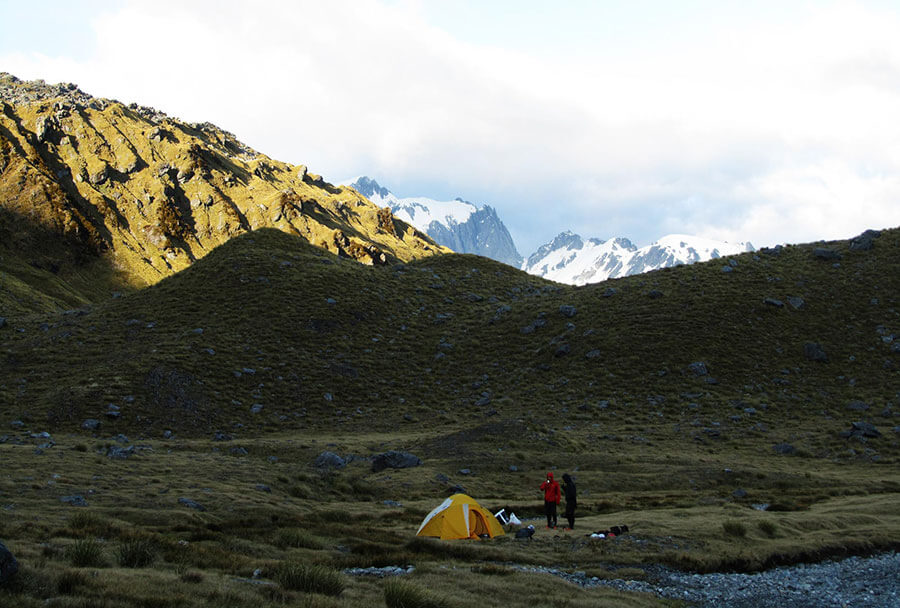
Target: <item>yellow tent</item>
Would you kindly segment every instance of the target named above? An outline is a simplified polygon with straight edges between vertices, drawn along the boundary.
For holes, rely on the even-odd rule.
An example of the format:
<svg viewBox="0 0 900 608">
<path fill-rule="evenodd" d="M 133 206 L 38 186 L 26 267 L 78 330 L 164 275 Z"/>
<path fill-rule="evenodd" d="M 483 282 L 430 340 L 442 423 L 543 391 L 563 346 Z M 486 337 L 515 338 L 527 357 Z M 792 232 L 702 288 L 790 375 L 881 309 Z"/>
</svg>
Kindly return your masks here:
<svg viewBox="0 0 900 608">
<path fill-rule="evenodd" d="M 417 532 L 417 536 L 439 537 L 443 540 L 452 539 L 478 538 L 485 534 L 491 537 L 504 534 L 502 527 L 493 515 L 482 507 L 472 498 L 464 494 L 453 494 L 426 516 Z"/>
</svg>

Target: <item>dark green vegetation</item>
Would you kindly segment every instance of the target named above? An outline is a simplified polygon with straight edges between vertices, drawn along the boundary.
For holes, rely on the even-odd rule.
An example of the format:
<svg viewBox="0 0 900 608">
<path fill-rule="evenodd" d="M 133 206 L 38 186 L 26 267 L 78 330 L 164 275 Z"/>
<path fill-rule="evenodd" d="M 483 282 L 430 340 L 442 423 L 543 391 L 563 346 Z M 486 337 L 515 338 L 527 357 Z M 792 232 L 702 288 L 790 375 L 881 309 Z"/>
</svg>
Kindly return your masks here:
<svg viewBox="0 0 900 608">
<path fill-rule="evenodd" d="M 561 605 L 656 605 L 656 600 L 581 588 L 490 564 L 497 562 L 546 564 L 608 578 L 620 567 L 639 577 L 641 564 L 659 562 L 698 570 L 759 568 L 782 563 L 900 546 L 898 416 L 900 396 L 900 230 L 883 231 L 867 250 L 836 242 L 737 255 L 728 273 L 722 260 L 576 288 L 553 284 L 483 258 L 450 254 L 402 265 L 367 267 L 332 256 L 280 231 L 258 230 L 233 239 L 183 271 L 143 290 L 56 313 L 10 315 L 0 333 L 0 457 L 0 538 L 18 555 L 23 571 L 9 593 L 22 605 L 111 606 L 127 597 L 136 605 L 378 605 L 400 596 L 428 605 L 536 605 L 552 590 Z M 580 514 L 575 533 L 539 531 L 534 541 L 438 542 L 413 537 L 421 518 L 458 484 L 489 508 L 509 507 L 521 516 L 538 516 L 542 475 L 548 468 L 577 475 Z M 326 581 L 342 567 L 415 564 L 404 584 L 386 589 L 382 579 L 336 577 L 337 597 L 278 579 Z M 421 467 L 373 472 L 366 457 L 391 449 L 408 450 L 424 460 Z M 626 523 L 633 533 L 614 540 L 592 541 L 582 533 Z M 311 464 L 326 449 L 350 460 L 345 468 L 321 471 Z M 85 570 L 73 561 L 90 546 L 99 545 L 101 564 Z M 813 255 L 816 246 L 834 250 L 841 259 Z M 87 508 L 60 502 L 73 495 L 84 497 Z M 136 447 L 127 458 L 110 458 L 129 445 Z M 259 568 L 264 585 L 245 582 Z M 163 586 L 168 604 L 151 604 Z M 101 423 L 95 431 L 81 428 L 89 418 Z"/>
</svg>

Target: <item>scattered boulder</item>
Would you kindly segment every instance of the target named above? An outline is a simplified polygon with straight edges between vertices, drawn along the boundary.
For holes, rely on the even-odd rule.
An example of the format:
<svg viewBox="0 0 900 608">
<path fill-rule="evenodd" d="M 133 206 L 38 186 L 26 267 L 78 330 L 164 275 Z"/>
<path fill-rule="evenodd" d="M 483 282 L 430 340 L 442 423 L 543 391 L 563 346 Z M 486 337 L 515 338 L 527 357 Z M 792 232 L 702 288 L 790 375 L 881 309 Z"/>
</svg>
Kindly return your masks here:
<svg viewBox="0 0 900 608">
<path fill-rule="evenodd" d="M 792 445 L 788 443 L 780 443 L 773 446 L 774 451 L 779 454 L 787 455 L 792 454 L 796 451 L 796 448 Z"/>
<path fill-rule="evenodd" d="M 834 261 L 841 260 L 842 258 L 841 254 L 835 250 L 826 248 L 815 248 L 813 251 L 813 256 L 817 259 L 829 261 Z"/>
<path fill-rule="evenodd" d="M 461 475 L 471 475 L 472 473 L 471 469 L 467 468 L 464 468 L 457 471 Z"/>
<path fill-rule="evenodd" d="M 568 355 L 571 351 L 571 346 L 567 343 L 563 343 L 558 346 L 555 352 L 555 357 L 559 357 Z"/>
<path fill-rule="evenodd" d="M 655 289 L 654 289 L 647 292 L 647 296 L 652 299 L 657 299 L 663 297 L 664 295 L 662 291 Z"/>
<path fill-rule="evenodd" d="M 850 247 L 850 251 L 867 251 L 874 248 L 874 239 L 880 237 L 881 233 L 880 231 L 872 230 L 867 230 L 851 240 Z"/>
<path fill-rule="evenodd" d="M 106 452 L 106 456 L 111 459 L 126 459 L 135 454 L 135 450 L 134 446 L 123 447 L 117 446 L 110 446 Z"/>
<path fill-rule="evenodd" d="M 87 430 L 98 430 L 101 425 L 101 421 L 94 419 L 87 419 L 82 422 L 81 428 Z"/>
<path fill-rule="evenodd" d="M 511 311 L 511 307 L 505 304 L 500 306 L 496 309 L 495 313 L 489 322 L 492 324 L 498 321 L 505 315 Z"/>
<path fill-rule="evenodd" d="M 255 490 L 267 493 L 271 493 L 272 491 L 271 487 L 267 485 L 263 484 L 258 484 L 255 486 Z"/>
<path fill-rule="evenodd" d="M 423 462 L 416 456 L 408 452 L 393 450 L 373 456 L 372 461 L 372 472 L 379 472 L 387 468 L 400 469 L 420 466 Z"/>
<path fill-rule="evenodd" d="M 747 497 L 747 491 L 743 489 L 740 488 L 736 489 L 732 492 L 732 497 L 736 499 L 742 499 Z"/>
<path fill-rule="evenodd" d="M 873 438 L 877 438 L 881 436 L 881 434 L 875 426 L 870 423 L 862 421 L 853 422 L 849 431 L 845 431 L 841 433 L 841 436 L 845 438 L 855 438 L 860 439 Z"/>
<path fill-rule="evenodd" d="M 314 466 L 319 469 L 325 469 L 329 470 L 334 469 L 339 469 L 345 467 L 347 463 L 345 459 L 330 451 L 324 451 L 318 455 L 314 461 Z"/>
<path fill-rule="evenodd" d="M 6 327 L 7 321 L 8 320 L 4 317 L 0 317 L 0 329 Z"/>
<path fill-rule="evenodd" d="M 847 404 L 847 409 L 855 411 L 866 411 L 870 409 L 870 406 L 866 403 L 862 401 L 858 400 L 854 400 Z"/>
<path fill-rule="evenodd" d="M 775 298 L 768 297 L 764 299 L 764 303 L 777 308 L 781 308 L 785 305 L 782 301 Z"/>
<path fill-rule="evenodd" d="M 546 321 L 543 317 L 539 317 L 526 326 L 521 328 L 521 334 L 529 334 L 533 333 L 537 329 L 546 326 Z"/>
<path fill-rule="evenodd" d="M 88 506 L 88 504 L 84 497 L 80 495 L 72 495 L 70 496 L 64 496 L 60 498 L 60 501 L 64 503 L 79 507 L 84 507 Z"/>
<path fill-rule="evenodd" d="M 0 585 L 2 585 L 12 578 L 18 571 L 18 564 L 16 559 L 3 543 L 0 543 Z"/>
<path fill-rule="evenodd" d="M 732 266 L 728 265 L 723 265 L 721 268 L 721 272 L 724 273 L 730 273 L 734 272 L 734 268 Z"/>
<path fill-rule="evenodd" d="M 696 376 L 704 376 L 708 375 L 708 369 L 707 365 L 703 362 L 694 362 L 688 365 L 688 370 Z"/>
<path fill-rule="evenodd" d="M 611 297 L 617 294 L 618 290 L 616 288 L 608 287 L 601 295 L 601 296 L 606 298 Z"/>
<path fill-rule="evenodd" d="M 214 436 L 213 441 L 219 442 L 224 441 L 230 441 L 234 438 L 232 436 L 223 432 L 217 431 Z"/>
<path fill-rule="evenodd" d="M 599 357 L 602 356 L 602 351 L 599 349 L 594 349 L 589 351 L 584 355 L 588 359 L 594 359 Z"/>
<path fill-rule="evenodd" d="M 560 314 L 568 318 L 572 318 L 577 314 L 577 310 L 575 306 L 569 305 L 560 305 L 559 310 Z"/>
<path fill-rule="evenodd" d="M 178 499 L 179 503 L 189 508 L 194 509 L 200 511 L 206 511 L 206 508 L 197 502 L 188 498 L 182 497 Z"/>
<path fill-rule="evenodd" d="M 806 304 L 804 299 L 800 297 L 793 296 L 787 298 L 788 303 L 796 310 L 800 310 L 805 308 Z"/>
<path fill-rule="evenodd" d="M 828 362 L 828 357 L 821 344 L 809 342 L 804 344 L 803 350 L 805 358 L 811 361 L 822 362 Z"/>
</svg>

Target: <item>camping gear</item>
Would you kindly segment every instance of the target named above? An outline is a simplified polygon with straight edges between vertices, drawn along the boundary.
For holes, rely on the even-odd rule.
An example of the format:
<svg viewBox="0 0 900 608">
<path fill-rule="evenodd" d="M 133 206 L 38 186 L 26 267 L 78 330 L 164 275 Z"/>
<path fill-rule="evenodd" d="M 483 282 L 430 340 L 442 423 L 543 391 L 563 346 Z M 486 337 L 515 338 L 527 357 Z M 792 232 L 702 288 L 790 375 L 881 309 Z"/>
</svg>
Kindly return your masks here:
<svg viewBox="0 0 900 608">
<path fill-rule="evenodd" d="M 613 526 L 609 529 L 604 530 L 600 530 L 596 532 L 591 534 L 591 538 L 614 538 L 621 535 L 625 534 L 629 532 L 629 527 L 624 524 L 620 526 Z"/>
<path fill-rule="evenodd" d="M 437 537 L 443 540 L 455 539 L 478 538 L 484 536 L 492 537 L 505 534 L 502 527 L 495 517 L 470 497 L 464 494 L 454 494 L 449 497 L 425 517 L 415 536 Z"/>
<path fill-rule="evenodd" d="M 514 525 L 520 525 L 523 523 L 521 521 L 514 513 L 510 512 L 508 516 L 505 513 L 506 509 L 504 508 L 494 514 L 498 521 L 503 525 L 513 524 Z"/>
<path fill-rule="evenodd" d="M 529 525 L 527 527 L 517 530 L 515 534 L 515 538 L 519 539 L 524 538 L 531 539 L 535 532 L 535 529 L 533 525 Z"/>
</svg>

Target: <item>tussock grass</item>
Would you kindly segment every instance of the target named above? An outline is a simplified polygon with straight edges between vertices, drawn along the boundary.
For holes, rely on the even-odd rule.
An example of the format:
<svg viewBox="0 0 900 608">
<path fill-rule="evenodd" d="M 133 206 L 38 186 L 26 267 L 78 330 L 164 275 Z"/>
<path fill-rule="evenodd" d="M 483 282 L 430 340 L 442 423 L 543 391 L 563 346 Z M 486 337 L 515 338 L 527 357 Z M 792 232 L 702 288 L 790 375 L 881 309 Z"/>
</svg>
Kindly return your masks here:
<svg viewBox="0 0 900 608">
<path fill-rule="evenodd" d="M 387 608 L 450 608 L 450 603 L 444 599 L 438 597 L 412 582 L 400 579 L 391 579 L 384 584 L 384 600 Z"/>
<path fill-rule="evenodd" d="M 744 523 L 736 521 L 727 521 L 722 524 L 723 531 L 726 535 L 740 537 L 745 537 L 747 534 L 747 529 Z"/>
<path fill-rule="evenodd" d="M 104 567 L 107 563 L 105 553 L 104 545 L 95 539 L 89 538 L 77 540 L 66 549 L 66 556 L 73 567 Z"/>
<path fill-rule="evenodd" d="M 302 548 L 306 549 L 319 550 L 324 548 L 323 542 L 307 530 L 295 528 L 279 531 L 276 543 L 279 547 L 286 548 Z"/>
<path fill-rule="evenodd" d="M 343 575 L 338 571 L 324 566 L 301 563 L 293 561 L 284 561 L 278 567 L 274 576 L 283 589 L 335 596 L 340 595 L 346 586 Z"/>
<path fill-rule="evenodd" d="M 68 520 L 68 527 L 72 534 L 76 536 L 85 537 L 89 536 L 103 538 L 112 538 L 120 535 L 120 528 L 116 525 L 106 516 L 100 513 L 89 511 L 79 511 L 72 515 Z"/>
<path fill-rule="evenodd" d="M 158 551 L 158 545 L 155 540 L 148 538 L 131 538 L 123 541 L 118 548 L 117 559 L 120 566 L 130 568 L 142 568 L 151 565 L 156 558 Z"/>
<path fill-rule="evenodd" d="M 89 581 L 87 576 L 81 570 L 65 570 L 58 576 L 56 583 L 56 587 L 59 594 L 64 595 L 72 595 L 78 588 L 87 586 Z"/>
</svg>

